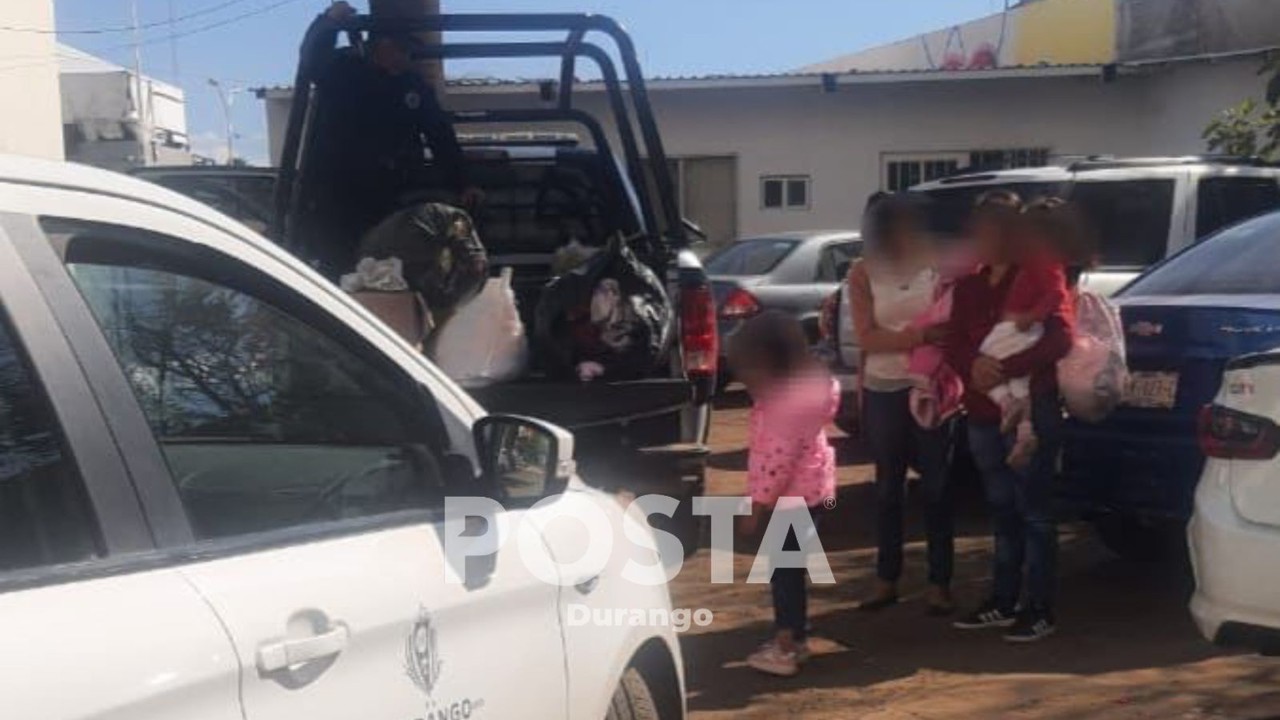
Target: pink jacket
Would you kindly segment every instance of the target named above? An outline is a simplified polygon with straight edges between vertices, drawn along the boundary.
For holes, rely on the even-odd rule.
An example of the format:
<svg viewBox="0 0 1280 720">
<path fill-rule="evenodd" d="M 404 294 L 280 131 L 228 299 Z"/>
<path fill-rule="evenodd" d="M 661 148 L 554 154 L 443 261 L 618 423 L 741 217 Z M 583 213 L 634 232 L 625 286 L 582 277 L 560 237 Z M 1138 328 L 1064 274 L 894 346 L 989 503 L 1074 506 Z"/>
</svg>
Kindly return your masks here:
<svg viewBox="0 0 1280 720">
<path fill-rule="evenodd" d="M 810 508 L 834 497 L 836 481 L 835 455 L 825 435 L 825 427 L 836 415 L 840 399 L 839 382 L 824 373 L 801 377 L 779 385 L 754 401 L 749 422 L 748 488 L 753 501 L 771 507 L 782 497 L 801 497 Z"/>
</svg>

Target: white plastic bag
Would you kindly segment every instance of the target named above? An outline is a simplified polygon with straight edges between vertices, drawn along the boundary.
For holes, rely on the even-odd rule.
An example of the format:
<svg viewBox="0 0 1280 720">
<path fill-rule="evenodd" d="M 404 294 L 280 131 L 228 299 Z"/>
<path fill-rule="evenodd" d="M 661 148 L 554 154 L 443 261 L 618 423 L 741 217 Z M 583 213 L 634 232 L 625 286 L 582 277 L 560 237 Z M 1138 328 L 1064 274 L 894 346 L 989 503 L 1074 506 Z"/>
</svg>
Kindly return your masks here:
<svg viewBox="0 0 1280 720">
<path fill-rule="evenodd" d="M 1099 294 L 1081 292 L 1076 303 L 1076 328 L 1071 351 L 1058 365 L 1059 387 L 1067 410 L 1073 417 L 1086 422 L 1101 422 L 1118 406 L 1126 391 L 1129 379 L 1126 361 L 1125 341 L 1120 316 L 1116 307 Z"/>
<path fill-rule="evenodd" d="M 461 306 L 433 336 L 433 360 L 447 375 L 465 387 L 475 387 L 516 378 L 524 372 L 528 356 L 527 340 L 524 326 L 519 316 L 511 285 L 512 269 L 506 266 L 498 278 L 489 278 L 479 294 Z"/>
</svg>

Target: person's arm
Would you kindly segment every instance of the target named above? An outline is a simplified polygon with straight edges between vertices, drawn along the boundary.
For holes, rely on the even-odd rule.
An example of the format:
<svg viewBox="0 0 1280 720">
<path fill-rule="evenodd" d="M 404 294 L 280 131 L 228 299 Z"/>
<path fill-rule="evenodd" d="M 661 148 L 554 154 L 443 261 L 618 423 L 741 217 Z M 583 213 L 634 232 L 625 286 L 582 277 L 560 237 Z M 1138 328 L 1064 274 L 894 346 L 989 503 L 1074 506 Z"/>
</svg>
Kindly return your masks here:
<svg viewBox="0 0 1280 720">
<path fill-rule="evenodd" d="M 1060 315 L 1055 314 L 1047 318 L 1044 323 L 1044 332 L 1041 338 L 1034 346 L 1023 352 L 1004 359 L 1000 363 L 1006 377 L 1023 377 L 1031 375 L 1043 368 L 1053 365 L 1067 355 L 1071 348 L 1072 338 L 1070 328 Z"/>
<path fill-rule="evenodd" d="M 923 329 L 911 327 L 898 332 L 878 327 L 874 318 L 874 301 L 871 290 L 869 277 L 864 260 L 859 260 L 850 269 L 847 282 L 854 327 L 859 347 L 863 352 L 874 353 L 907 352 L 923 343 Z"/>
<path fill-rule="evenodd" d="M 947 325 L 947 335 L 949 340 L 944 347 L 944 358 L 953 371 L 968 383 L 972 375 L 972 366 L 978 355 L 977 349 L 970 341 L 971 334 L 967 331 L 972 318 L 972 303 L 969 299 L 968 282 L 963 280 L 958 283 L 953 291 L 952 313 Z"/>
</svg>

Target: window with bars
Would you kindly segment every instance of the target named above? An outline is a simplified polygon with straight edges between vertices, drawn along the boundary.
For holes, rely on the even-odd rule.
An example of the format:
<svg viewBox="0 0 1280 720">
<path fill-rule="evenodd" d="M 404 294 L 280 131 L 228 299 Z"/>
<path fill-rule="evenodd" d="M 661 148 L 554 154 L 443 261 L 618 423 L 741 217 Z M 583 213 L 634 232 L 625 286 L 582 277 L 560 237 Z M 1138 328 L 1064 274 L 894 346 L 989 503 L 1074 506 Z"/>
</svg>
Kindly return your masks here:
<svg viewBox="0 0 1280 720">
<path fill-rule="evenodd" d="M 888 153 L 882 156 L 882 185 L 885 190 L 891 192 L 905 191 L 918 184 L 950 176 L 963 171 L 981 171 L 1043 166 L 1049 163 L 1050 151 L 1046 148 L 1022 148 L 1018 149 L 973 150 L 968 152 L 938 153 Z"/>
</svg>

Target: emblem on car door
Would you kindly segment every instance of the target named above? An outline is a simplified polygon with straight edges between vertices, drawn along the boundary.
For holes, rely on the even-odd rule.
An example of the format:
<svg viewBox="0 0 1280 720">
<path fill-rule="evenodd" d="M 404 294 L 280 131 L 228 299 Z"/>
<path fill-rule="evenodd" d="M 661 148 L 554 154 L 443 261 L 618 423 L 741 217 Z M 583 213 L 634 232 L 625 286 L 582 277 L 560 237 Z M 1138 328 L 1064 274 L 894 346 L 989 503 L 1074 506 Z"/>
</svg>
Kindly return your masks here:
<svg viewBox="0 0 1280 720">
<path fill-rule="evenodd" d="M 1128 331 L 1131 335 L 1147 338 L 1158 336 L 1163 333 L 1163 325 L 1159 323 L 1155 323 L 1147 321 L 1140 321 L 1134 323 L 1129 326 Z"/>
<path fill-rule="evenodd" d="M 436 630 L 432 623 L 432 618 L 426 607 L 420 607 L 418 616 L 405 643 L 405 658 L 406 672 L 415 685 L 426 694 L 430 695 L 438 679 L 443 664 L 438 649 Z"/>
</svg>

